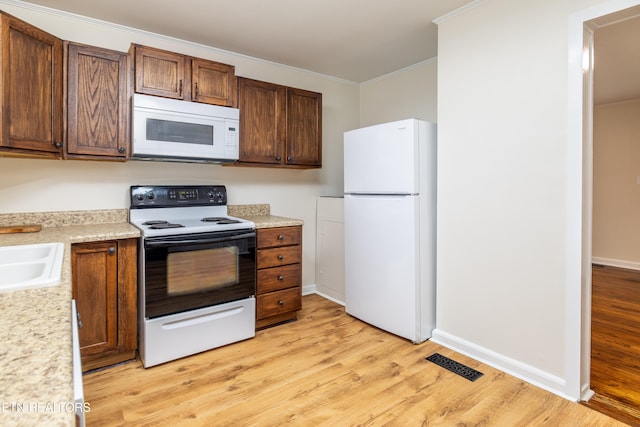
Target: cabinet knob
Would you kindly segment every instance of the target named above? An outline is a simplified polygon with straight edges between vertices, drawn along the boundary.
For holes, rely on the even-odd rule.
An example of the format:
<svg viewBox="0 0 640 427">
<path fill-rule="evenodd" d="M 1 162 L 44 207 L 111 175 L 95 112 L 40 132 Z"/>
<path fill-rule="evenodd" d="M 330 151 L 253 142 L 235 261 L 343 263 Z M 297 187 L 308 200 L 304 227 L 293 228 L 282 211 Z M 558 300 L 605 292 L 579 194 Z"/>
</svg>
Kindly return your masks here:
<svg viewBox="0 0 640 427">
<path fill-rule="evenodd" d="M 126 150 L 124 147 L 120 147 L 119 149 L 118 147 L 118 152 L 122 154 L 123 154 L 127 151 Z"/>
<path fill-rule="evenodd" d="M 110 254 L 114 254 L 115 252 L 115 248 L 113 247 L 109 247 L 108 249 L 108 253 Z"/>
<path fill-rule="evenodd" d="M 284 256 L 282 255 L 278 255 L 278 259 L 281 260 L 285 259 L 284 258 Z"/>
<path fill-rule="evenodd" d="M 283 281 L 285 277 L 284 275 L 279 275 L 278 278 L 278 280 Z"/>
<path fill-rule="evenodd" d="M 58 149 L 62 148 L 63 144 L 60 142 L 56 142 L 55 141 L 54 146 Z"/>
<path fill-rule="evenodd" d="M 292 157 L 290 156 L 288 156 L 287 159 L 288 162 L 291 162 L 292 161 Z"/>
<path fill-rule="evenodd" d="M 278 236 L 278 240 L 282 240 L 280 241 L 284 240 L 284 234 L 283 236 L 282 234 Z"/>
<path fill-rule="evenodd" d="M 282 306 L 284 305 L 284 301 L 283 300 L 279 300 L 278 303 L 278 305 Z"/>
<path fill-rule="evenodd" d="M 83 323 L 82 320 L 78 320 L 77 325 L 78 323 L 78 328 L 82 328 L 83 327 Z"/>
<path fill-rule="evenodd" d="M 280 155 L 276 155 L 275 158 L 277 161 L 281 161 L 281 159 L 282 159 Z"/>
</svg>

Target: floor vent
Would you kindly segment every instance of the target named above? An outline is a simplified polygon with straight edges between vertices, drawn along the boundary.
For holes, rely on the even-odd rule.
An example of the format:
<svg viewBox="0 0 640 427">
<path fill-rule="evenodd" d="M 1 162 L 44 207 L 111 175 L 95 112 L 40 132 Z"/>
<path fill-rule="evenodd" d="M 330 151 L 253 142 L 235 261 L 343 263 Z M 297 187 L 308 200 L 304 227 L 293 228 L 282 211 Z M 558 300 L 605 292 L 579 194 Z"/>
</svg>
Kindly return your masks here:
<svg viewBox="0 0 640 427">
<path fill-rule="evenodd" d="M 438 353 L 435 353 L 429 356 L 425 359 L 436 364 L 471 381 L 475 381 L 483 375 L 482 373 L 462 364 L 442 355 Z"/>
</svg>

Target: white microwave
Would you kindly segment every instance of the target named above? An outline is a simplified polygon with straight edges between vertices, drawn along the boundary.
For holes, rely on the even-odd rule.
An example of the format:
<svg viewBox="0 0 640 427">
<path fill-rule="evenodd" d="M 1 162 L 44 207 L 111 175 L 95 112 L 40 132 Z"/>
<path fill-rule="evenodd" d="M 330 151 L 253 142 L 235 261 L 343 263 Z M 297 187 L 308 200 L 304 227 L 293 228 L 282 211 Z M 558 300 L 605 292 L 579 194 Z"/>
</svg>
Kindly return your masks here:
<svg viewBox="0 0 640 427">
<path fill-rule="evenodd" d="M 195 162 L 210 162 L 217 163 L 232 162 L 238 159 L 239 151 L 239 109 L 138 94 L 132 94 L 132 159 Z"/>
</svg>

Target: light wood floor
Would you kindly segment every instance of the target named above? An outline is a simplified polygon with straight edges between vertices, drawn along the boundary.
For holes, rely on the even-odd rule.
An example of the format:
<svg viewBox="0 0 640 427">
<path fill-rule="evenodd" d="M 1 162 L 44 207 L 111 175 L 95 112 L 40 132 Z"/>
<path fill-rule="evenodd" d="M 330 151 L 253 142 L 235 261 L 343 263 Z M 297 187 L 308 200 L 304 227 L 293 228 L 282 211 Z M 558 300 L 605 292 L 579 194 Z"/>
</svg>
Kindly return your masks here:
<svg viewBox="0 0 640 427">
<path fill-rule="evenodd" d="M 279 426 L 283 424 L 314 426 L 386 425 L 391 426 L 450 425 L 515 426 L 614 426 L 623 424 L 587 407 L 564 399 L 428 341 L 417 345 L 372 327 L 345 314 L 344 308 L 315 294 L 303 297 L 303 308 L 297 321 L 258 332 L 255 338 L 144 370 L 138 361 L 84 375 L 85 397 L 91 409 L 86 415 L 88 426 L 178 426 L 182 425 L 231 426 Z M 424 359 L 436 351 L 485 374 L 473 383 Z"/>
<path fill-rule="evenodd" d="M 591 388 L 596 394 L 587 405 L 591 407 L 625 421 L 631 425 L 640 426 L 640 272 L 632 270 L 594 265 L 592 271 L 592 329 Z"/>
</svg>

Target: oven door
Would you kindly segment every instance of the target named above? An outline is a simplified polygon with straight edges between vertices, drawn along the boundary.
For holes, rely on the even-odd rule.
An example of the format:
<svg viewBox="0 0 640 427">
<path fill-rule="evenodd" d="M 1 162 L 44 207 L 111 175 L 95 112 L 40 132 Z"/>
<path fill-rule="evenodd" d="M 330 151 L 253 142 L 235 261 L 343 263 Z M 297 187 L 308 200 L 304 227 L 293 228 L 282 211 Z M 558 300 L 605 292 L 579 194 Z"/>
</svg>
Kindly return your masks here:
<svg viewBox="0 0 640 427">
<path fill-rule="evenodd" d="M 255 231 L 228 231 L 220 232 L 145 238 L 143 242 L 143 254 L 144 260 L 141 284 L 144 288 L 144 317 L 148 319 L 242 299 L 255 295 L 256 268 L 255 263 Z"/>
</svg>

